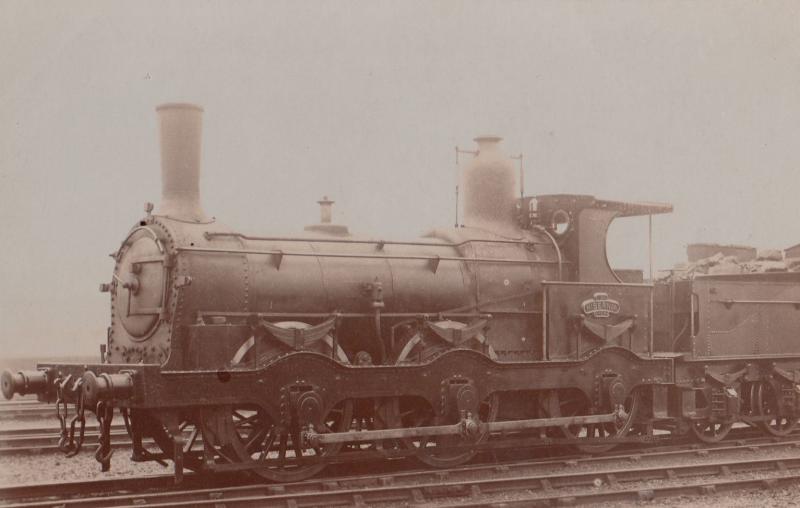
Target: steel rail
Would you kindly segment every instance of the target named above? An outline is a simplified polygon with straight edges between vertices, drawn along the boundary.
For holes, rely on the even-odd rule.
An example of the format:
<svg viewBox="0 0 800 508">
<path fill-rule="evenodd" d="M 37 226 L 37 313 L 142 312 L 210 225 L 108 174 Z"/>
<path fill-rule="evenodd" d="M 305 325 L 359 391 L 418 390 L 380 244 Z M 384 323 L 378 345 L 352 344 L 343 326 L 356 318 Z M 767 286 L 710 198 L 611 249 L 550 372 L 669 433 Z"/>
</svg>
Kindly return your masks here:
<svg viewBox="0 0 800 508">
<path fill-rule="evenodd" d="M 41 418 L 55 415 L 55 405 L 37 404 L 32 404 L 29 406 L 23 406 L 7 408 L 0 408 L 0 420 L 34 418 Z"/>
<path fill-rule="evenodd" d="M 163 492 L 130 493 L 122 495 L 60 500 L 59 506 L 116 506 L 124 504 L 155 506 L 198 506 L 223 504 L 228 506 L 288 506 L 358 505 L 386 502 L 409 502 L 417 503 L 450 497 L 478 497 L 477 506 L 487 502 L 486 495 L 502 493 L 506 501 L 513 491 L 518 491 L 526 502 L 577 496 L 574 492 L 566 495 L 557 493 L 560 488 L 591 488 L 591 495 L 625 492 L 643 492 L 642 488 L 619 491 L 620 482 L 638 482 L 654 480 L 671 481 L 699 476 L 718 475 L 729 476 L 736 473 L 767 472 L 775 471 L 784 477 L 789 470 L 800 470 L 800 455 L 785 458 L 722 461 L 700 464 L 622 468 L 578 472 L 552 473 L 552 467 L 546 473 L 522 472 L 513 473 L 507 465 L 484 466 L 484 474 L 476 476 L 473 469 L 461 469 L 372 476 L 362 476 L 275 485 L 250 485 L 216 488 L 204 488 Z M 12 505 L 17 507 L 52 506 L 53 499 Z M 697 488 L 697 484 L 660 487 L 667 489 Z M 615 490 L 604 492 L 596 490 L 601 485 L 612 486 Z M 543 463 L 533 463 L 533 467 L 541 467 Z M 528 463 L 516 468 L 531 467 Z"/>
<path fill-rule="evenodd" d="M 769 471 L 774 470 L 780 472 L 800 469 L 800 456 L 781 460 L 768 459 L 682 466 L 608 470 L 566 474 L 523 475 L 510 477 L 469 479 L 458 481 L 440 481 L 448 475 L 436 475 L 435 484 L 422 484 L 394 485 L 388 478 L 380 485 L 367 488 L 343 486 L 338 482 L 326 482 L 322 491 L 312 492 L 288 492 L 288 488 L 278 489 L 245 487 L 241 488 L 205 490 L 187 500 L 185 492 L 177 499 L 169 499 L 159 502 L 142 496 L 136 499 L 152 507 L 204 506 L 219 506 L 222 502 L 226 507 L 237 506 L 319 506 L 348 505 L 362 506 L 375 503 L 411 502 L 417 503 L 461 496 L 483 497 L 489 494 L 502 494 L 505 500 L 512 491 L 528 492 L 538 490 L 546 496 L 525 496 L 526 501 L 544 497 L 551 498 L 575 497 L 574 493 L 567 495 L 552 495 L 554 489 L 569 487 L 589 487 L 589 492 L 585 494 L 587 500 L 597 501 L 597 479 L 618 486 L 620 481 L 632 482 L 658 479 L 671 480 L 709 474 L 729 475 L 735 472 Z M 671 491 L 675 493 L 685 493 L 691 486 L 672 486 Z M 478 500 L 477 506 L 484 506 L 488 499 Z M 629 489 L 638 496 L 642 489 Z M 743 486 L 742 482 L 720 482 Z M 766 480 L 760 480 L 754 485 L 764 485 Z M 615 495 L 620 491 L 610 491 L 606 494 Z M 800 478 L 800 472 L 790 478 Z M 460 500 L 455 506 L 465 506 Z M 671 488 L 663 485 L 659 490 Z"/>
<path fill-rule="evenodd" d="M 55 403 L 39 403 L 37 404 L 25 405 L 20 407 L 6 408 L 0 407 L 0 420 L 29 419 L 33 419 L 37 418 L 42 419 L 48 418 L 56 415 Z M 70 415 L 74 414 L 74 407 L 70 405 Z"/>
<path fill-rule="evenodd" d="M 81 481 L 62 481 L 40 484 L 33 483 L 12 485 L 0 485 L 0 506 L 14 505 L 29 506 L 41 505 L 42 500 L 49 498 L 49 506 L 57 505 L 53 498 L 60 498 L 65 502 L 73 502 L 65 497 L 73 495 L 102 495 L 119 491 L 140 491 L 152 489 L 166 490 L 175 489 L 174 476 L 170 474 L 163 475 L 152 475 L 120 477 Z M 184 476 L 184 482 L 181 487 L 185 489 L 198 488 L 208 484 L 208 478 L 194 473 L 187 472 Z M 224 481 L 234 483 L 238 478 L 223 476 Z M 92 498 L 83 498 L 83 502 L 92 503 Z"/>
<path fill-rule="evenodd" d="M 541 485 L 545 495 L 526 494 L 513 499 L 504 498 L 501 503 L 503 507 L 558 506 L 566 506 L 582 504 L 595 504 L 605 502 L 636 501 L 650 501 L 688 495 L 709 496 L 724 492 L 733 492 L 751 489 L 772 489 L 785 486 L 795 486 L 800 480 L 800 474 L 791 474 L 765 478 L 755 479 L 749 478 L 729 480 L 704 481 L 692 484 L 672 485 L 661 485 L 656 487 L 606 490 L 590 489 L 585 492 L 552 495 L 552 488 L 546 484 Z M 485 499 L 476 499 L 468 501 L 460 501 L 450 504 L 443 503 L 437 504 L 437 508 L 457 507 L 461 508 L 476 507 L 485 507 L 489 501 Z M 481 496 L 485 491 L 480 488 L 472 488 L 469 494 L 475 497 Z M 729 474 L 722 470 L 716 474 L 725 476 Z M 675 471 L 666 469 L 667 474 Z"/>
<path fill-rule="evenodd" d="M 616 475 L 616 469 L 605 471 L 606 477 L 596 469 L 586 473 L 550 474 L 554 470 L 560 468 L 572 469 L 579 465 L 601 465 L 604 461 L 613 464 L 628 461 L 643 466 L 647 458 L 656 459 L 655 464 L 637 469 L 648 474 L 663 473 L 665 468 L 656 462 L 667 456 L 708 456 L 710 452 L 733 452 L 767 450 L 774 448 L 784 449 L 790 445 L 800 449 L 800 440 L 773 440 L 768 443 L 744 443 L 732 446 L 709 445 L 704 449 L 688 449 L 666 452 L 623 454 L 598 457 L 568 457 L 555 460 L 526 460 L 498 464 L 494 462 L 443 470 L 405 470 L 367 475 L 330 477 L 277 485 L 251 484 L 231 486 L 233 482 L 241 482 L 241 476 L 229 475 L 216 475 L 211 478 L 189 473 L 179 489 L 174 487 L 172 475 L 164 475 L 133 478 L 116 478 L 86 482 L 55 483 L 39 485 L 23 485 L 0 487 L 0 499 L 21 503 L 13 505 L 21 507 L 52 506 L 54 497 L 60 497 L 59 505 L 96 507 L 140 504 L 150 506 L 189 506 L 211 500 L 231 506 L 237 505 L 255 494 L 256 505 L 278 500 L 285 506 L 289 499 L 294 499 L 301 506 L 307 505 L 301 501 L 304 496 L 314 505 L 332 503 L 336 500 L 320 498 L 324 493 L 349 489 L 355 491 L 344 495 L 362 495 L 364 490 L 391 486 L 424 488 L 423 492 L 454 489 L 442 482 L 473 483 L 476 476 L 501 481 L 520 477 L 532 468 L 544 469 L 547 473 L 537 475 L 533 485 L 558 485 L 559 480 L 551 480 L 548 475 L 559 478 L 567 477 L 594 484 L 598 477 L 609 483 L 624 476 Z M 739 461 L 700 465 L 696 467 L 715 467 L 733 464 L 739 465 L 749 463 L 767 464 L 775 459 L 762 459 L 746 462 Z M 800 455 L 788 462 L 784 460 L 778 467 L 800 468 Z M 91 492 L 93 497 L 82 497 L 78 499 L 63 499 L 67 496 Z M 127 491 L 124 495 L 110 495 L 116 491 Z M 157 488 L 162 492 L 144 492 Z M 408 500 L 410 494 L 406 493 L 402 500 Z M 350 497 L 347 503 L 352 504 L 354 498 Z M 225 485 L 217 488 L 214 484 Z M 496 478 L 500 474 L 506 478 Z M 669 469 L 679 470 L 678 466 Z"/>
<path fill-rule="evenodd" d="M 47 435 L 57 434 L 60 432 L 60 428 L 53 425 L 46 425 L 48 426 L 36 427 L 24 427 L 0 429 L 0 443 L 3 439 L 20 436 L 32 436 L 38 434 L 49 434 Z M 88 432 L 97 430 L 97 425 L 93 424 L 87 424 L 85 430 Z M 114 430 L 125 429 L 124 425 L 120 423 L 115 423 L 110 427 Z"/>
<path fill-rule="evenodd" d="M 42 404 L 37 398 L 28 396 L 19 396 L 19 395 L 11 400 L 0 400 L 0 410 L 6 408 L 21 407 L 25 407 L 33 405 Z"/>
<path fill-rule="evenodd" d="M 37 453 L 45 451 L 60 451 L 58 444 L 60 436 L 56 434 L 49 435 L 19 436 L 0 439 L 0 456 L 8 456 L 8 455 Z M 132 443 L 126 431 L 112 431 L 110 435 L 111 441 L 110 445 L 114 448 L 127 448 L 132 447 Z M 98 444 L 99 435 L 96 428 L 94 431 L 85 433 L 84 444 L 90 447 L 83 450 L 88 450 L 94 445 Z M 144 439 L 145 444 L 152 443 L 152 440 Z"/>
</svg>

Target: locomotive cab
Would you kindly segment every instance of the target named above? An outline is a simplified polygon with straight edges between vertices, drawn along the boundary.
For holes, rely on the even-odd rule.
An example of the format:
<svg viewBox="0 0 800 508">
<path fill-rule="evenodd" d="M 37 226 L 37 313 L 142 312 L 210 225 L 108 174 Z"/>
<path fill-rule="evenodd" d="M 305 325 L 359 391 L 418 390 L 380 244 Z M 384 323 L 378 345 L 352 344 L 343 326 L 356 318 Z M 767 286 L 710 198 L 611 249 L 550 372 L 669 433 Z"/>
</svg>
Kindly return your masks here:
<svg viewBox="0 0 800 508">
<path fill-rule="evenodd" d="M 671 212 L 672 205 L 656 203 L 636 203 L 602 200 L 586 195 L 570 195 L 558 194 L 523 198 L 520 202 L 520 225 L 524 228 L 546 230 L 558 245 L 565 269 L 565 277 L 560 280 L 543 282 L 543 358 L 548 359 L 579 359 L 601 348 L 616 345 L 641 355 L 651 355 L 653 351 L 653 284 L 625 283 L 610 266 L 606 254 L 606 238 L 608 227 L 613 220 L 620 217 L 646 216 Z"/>
<path fill-rule="evenodd" d="M 569 280 L 585 282 L 612 283 L 623 283 L 622 278 L 610 267 L 606 253 L 606 240 L 608 228 L 613 220 L 624 217 L 647 216 L 673 212 L 673 205 L 662 203 L 645 203 L 602 200 L 589 195 L 556 194 L 525 197 L 519 201 L 519 223 L 523 229 L 540 228 L 548 231 L 557 242 L 562 252 L 562 256 L 570 264 Z"/>
</svg>

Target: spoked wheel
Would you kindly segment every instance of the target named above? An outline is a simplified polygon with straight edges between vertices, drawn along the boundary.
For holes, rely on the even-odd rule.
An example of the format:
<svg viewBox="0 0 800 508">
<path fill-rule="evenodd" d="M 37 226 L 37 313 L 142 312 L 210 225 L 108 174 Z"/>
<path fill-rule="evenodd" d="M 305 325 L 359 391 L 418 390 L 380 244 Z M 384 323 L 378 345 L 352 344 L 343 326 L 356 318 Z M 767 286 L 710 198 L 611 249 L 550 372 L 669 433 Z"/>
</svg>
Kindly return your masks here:
<svg viewBox="0 0 800 508">
<path fill-rule="evenodd" d="M 625 437 L 631 432 L 640 404 L 641 395 L 637 390 L 633 390 L 624 402 L 625 415 L 621 420 L 607 423 L 573 425 L 561 427 L 561 431 L 564 436 L 571 439 L 590 438 L 598 439 L 607 438 Z M 550 391 L 550 401 L 547 405 L 551 417 L 588 415 L 592 413 L 591 403 L 587 396 L 581 391 L 576 389 L 566 389 L 568 390 Z M 604 453 L 616 447 L 617 443 L 607 444 L 578 444 L 574 445 L 576 449 L 582 452 L 592 454 Z"/>
<path fill-rule="evenodd" d="M 292 482 L 306 479 L 320 472 L 326 465 L 319 460 L 337 454 L 343 445 L 335 444 L 313 447 L 302 444 L 301 429 L 295 425 L 287 427 L 281 425 L 276 411 L 256 406 L 242 405 L 217 408 L 204 416 L 203 434 L 209 441 L 221 458 L 231 463 L 248 463 L 259 468 L 252 472 L 273 482 Z M 318 432 L 340 432 L 348 429 L 352 418 L 352 402 L 346 401 L 334 407 L 325 418 L 323 424 L 315 426 Z"/>
<path fill-rule="evenodd" d="M 488 433 L 483 433 L 478 438 L 468 442 L 459 436 L 425 436 L 413 438 L 405 438 L 401 440 L 404 447 L 417 450 L 416 457 L 423 463 L 433 467 L 440 468 L 454 467 L 466 463 L 474 457 L 477 451 L 463 446 L 480 444 L 490 437 Z M 408 428 L 458 423 L 458 418 L 444 418 L 435 416 L 426 402 L 414 399 L 400 400 L 399 408 L 400 412 L 399 419 L 402 426 Z M 478 412 L 478 417 L 481 422 L 488 422 L 495 421 L 498 413 L 499 403 L 499 397 L 495 393 L 485 399 L 480 405 Z"/>
<path fill-rule="evenodd" d="M 702 442 L 709 443 L 715 443 L 720 441 L 726 437 L 732 428 L 734 422 L 722 422 L 706 420 L 692 421 L 689 427 L 692 435 Z M 715 397 L 713 390 L 715 388 L 707 388 L 697 393 L 697 408 L 702 409 L 711 410 L 711 405 L 710 398 Z M 719 397 L 718 392 L 716 397 Z"/>
<path fill-rule="evenodd" d="M 256 337 L 252 336 L 240 346 L 231 361 L 232 368 L 251 368 L 264 366 L 277 357 L 293 350 L 285 344 L 275 339 L 266 338 L 257 342 Z M 307 350 L 334 357 L 339 363 L 350 363 L 348 356 L 337 343 L 335 355 L 333 354 L 334 340 L 328 333 Z M 298 321 L 284 321 L 271 323 L 281 328 L 290 329 L 307 329 L 313 325 Z"/>
<path fill-rule="evenodd" d="M 253 470 L 254 474 L 275 482 L 291 482 L 306 479 L 320 472 L 326 465 L 320 460 L 336 454 L 342 449 L 342 444 L 332 444 L 315 447 L 305 445 L 301 438 L 301 430 L 295 421 L 281 424 L 280 414 L 275 408 L 246 404 L 239 404 L 210 409 L 203 413 L 202 421 L 203 437 L 215 451 L 217 460 L 235 463 L 248 463 L 259 468 Z M 265 366 L 277 356 L 291 351 L 286 345 L 276 340 L 265 339 L 256 344 L 256 337 L 252 337 L 239 348 L 231 362 L 233 368 L 242 367 Z M 315 424 L 315 432 L 342 432 L 350 429 L 353 416 L 353 403 L 347 399 L 333 407 L 323 419 Z M 349 363 L 348 357 L 337 344 L 335 352 L 332 336 L 326 335 L 309 350 L 333 357 L 341 363 Z M 312 325 L 302 322 L 286 321 L 272 324 L 287 329 L 306 329 Z"/>
<path fill-rule="evenodd" d="M 715 443 L 720 441 L 726 437 L 732 428 L 733 424 L 732 422 L 721 423 L 719 422 L 711 422 L 707 420 L 692 422 L 690 429 L 693 435 L 699 440 L 706 443 Z"/>
<path fill-rule="evenodd" d="M 402 445 L 409 449 L 416 449 L 418 460 L 430 466 L 440 468 L 452 467 L 465 463 L 474 457 L 477 451 L 461 448 L 468 443 L 459 436 L 427 436 L 415 438 L 407 438 L 400 440 Z M 454 347 L 436 336 L 418 332 L 406 338 L 395 358 L 394 364 L 424 363 Z M 428 404 L 419 399 L 405 398 L 398 399 L 395 405 L 397 414 L 390 416 L 400 426 L 407 428 L 458 423 L 459 419 L 455 415 L 449 418 L 436 416 Z M 482 423 L 496 420 L 499 406 L 499 397 L 494 394 L 481 402 L 477 416 Z M 490 358 L 495 359 L 497 355 L 482 333 L 478 333 L 473 339 L 459 346 L 483 352 Z M 467 327 L 466 323 L 449 320 L 434 322 L 437 327 L 448 329 L 463 329 Z M 483 434 L 471 443 L 478 444 L 488 439 L 488 434 Z M 447 449 L 458 445 L 458 449 Z"/>
<path fill-rule="evenodd" d="M 785 436 L 793 432 L 797 426 L 798 422 L 798 418 L 780 414 L 780 406 L 779 395 L 773 385 L 767 382 L 758 382 L 751 385 L 751 407 L 756 409 L 757 414 L 768 418 L 764 421 L 759 421 L 758 426 L 766 433 L 775 436 Z"/>
<path fill-rule="evenodd" d="M 394 364 L 423 363 L 454 347 L 441 339 L 430 334 L 424 334 L 417 332 L 401 340 L 401 347 L 396 355 Z M 482 333 L 478 333 L 472 340 L 459 346 L 483 352 L 491 359 L 496 359 L 497 355 L 492 346 L 488 344 L 488 340 Z M 466 323 L 449 320 L 444 320 L 433 323 L 438 327 L 448 329 L 463 329 L 467 327 Z"/>
</svg>

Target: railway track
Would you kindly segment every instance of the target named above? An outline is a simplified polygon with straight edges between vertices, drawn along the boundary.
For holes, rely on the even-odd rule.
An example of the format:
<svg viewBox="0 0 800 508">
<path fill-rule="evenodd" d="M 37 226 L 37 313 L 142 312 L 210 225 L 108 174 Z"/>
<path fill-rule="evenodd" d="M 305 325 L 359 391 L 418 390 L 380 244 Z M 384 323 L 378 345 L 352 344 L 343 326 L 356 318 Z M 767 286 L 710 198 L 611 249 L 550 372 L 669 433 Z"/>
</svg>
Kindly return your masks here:
<svg viewBox="0 0 800 508">
<path fill-rule="evenodd" d="M 35 396 L 21 396 L 17 395 L 14 399 L 8 400 L 0 400 L 0 409 L 4 407 L 13 407 L 27 405 L 32 405 L 41 404 Z"/>
<path fill-rule="evenodd" d="M 15 454 L 31 454 L 58 450 L 58 444 L 60 437 L 59 428 L 51 427 L 0 429 L 0 456 Z M 111 446 L 118 448 L 131 446 L 131 442 L 123 425 L 113 425 L 111 432 Z M 84 443 L 97 444 L 99 435 L 97 425 L 86 426 Z"/>
<path fill-rule="evenodd" d="M 21 420 L 26 421 L 56 418 L 56 404 L 40 403 L 34 399 L 31 401 L 13 401 L 0 403 L 0 422 L 4 421 L 8 422 Z M 75 411 L 74 404 L 70 404 L 68 411 L 69 418 L 75 415 Z"/>
<path fill-rule="evenodd" d="M 60 506 L 76 505 L 98 507 L 126 505 L 167 506 L 279 506 L 368 505 L 409 502 L 419 504 L 437 501 L 437 506 L 483 506 L 501 501 L 521 506 L 551 503 L 572 503 L 629 500 L 644 500 L 681 494 L 711 494 L 736 488 L 773 487 L 800 479 L 800 438 L 751 441 L 715 445 L 694 449 L 640 451 L 636 453 L 620 453 L 594 457 L 570 457 L 553 460 L 524 460 L 499 464 L 485 463 L 444 470 L 404 470 L 354 476 L 337 476 L 334 468 L 331 476 L 302 482 L 276 485 L 241 484 L 241 477 L 204 477 L 190 474 L 179 488 L 174 486 L 170 475 L 31 485 L 0 487 L 1 507 L 31 507 L 52 506 L 55 498 Z M 693 459 L 702 463 L 664 466 L 667 459 Z M 764 456 L 780 451 L 791 451 L 791 456 L 776 458 Z M 757 479 L 741 477 L 755 472 L 767 476 Z M 657 480 L 659 484 L 642 487 L 642 482 Z M 756 456 L 742 460 L 742 452 Z"/>
<path fill-rule="evenodd" d="M 0 456 L 15 454 L 34 454 L 54 451 L 58 451 L 58 444 L 60 437 L 60 429 L 52 425 L 47 426 L 22 428 L 0 429 Z M 123 424 L 117 423 L 112 425 L 111 430 L 112 447 L 121 448 L 132 446 Z M 746 428 L 741 428 L 733 431 L 729 439 L 760 439 L 766 441 L 770 439 L 759 432 Z M 96 423 L 91 423 L 86 425 L 84 442 L 90 444 L 96 444 L 98 440 L 98 428 Z M 673 447 L 680 449 L 695 446 L 693 441 L 687 441 L 683 438 L 677 438 L 671 441 L 660 444 L 658 448 Z M 634 447 L 647 449 L 649 445 L 637 445 Z M 151 440 L 145 438 L 145 444 L 150 444 Z"/>
<path fill-rule="evenodd" d="M 39 419 L 50 417 L 55 415 L 55 406 L 51 404 L 43 404 L 34 399 L 30 401 L 11 401 L 0 404 L 0 421 L 8 420 Z"/>
</svg>

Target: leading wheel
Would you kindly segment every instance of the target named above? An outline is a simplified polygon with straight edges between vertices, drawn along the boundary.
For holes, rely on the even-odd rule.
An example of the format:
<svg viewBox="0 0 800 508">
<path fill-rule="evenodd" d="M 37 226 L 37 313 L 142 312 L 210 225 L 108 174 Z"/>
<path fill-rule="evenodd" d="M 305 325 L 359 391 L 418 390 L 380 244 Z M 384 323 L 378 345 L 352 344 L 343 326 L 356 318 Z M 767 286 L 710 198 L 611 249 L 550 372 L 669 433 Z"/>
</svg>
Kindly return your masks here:
<svg viewBox="0 0 800 508">
<path fill-rule="evenodd" d="M 245 463 L 255 467 L 253 473 L 274 482 L 295 482 L 314 476 L 325 467 L 324 459 L 339 453 L 343 444 L 332 444 L 314 447 L 305 445 L 301 437 L 301 430 L 295 421 L 282 423 L 277 409 L 249 404 L 237 404 L 203 410 L 201 419 L 204 439 L 214 451 L 217 460 L 234 463 Z M 288 353 L 286 345 L 276 341 L 266 340 L 258 344 L 253 336 L 239 348 L 232 360 L 232 368 L 267 365 L 276 355 Z M 353 415 L 353 403 L 346 400 L 337 404 L 314 426 L 317 432 L 342 432 L 350 429 Z M 334 352 L 332 336 L 327 335 L 313 345 L 311 351 L 334 357 L 341 363 L 349 363 L 347 355 L 337 344 Z M 272 324 L 287 329 L 305 329 L 312 325 L 303 322 L 287 321 Z"/>
<path fill-rule="evenodd" d="M 314 447 L 303 444 L 300 428 L 293 424 L 282 426 L 276 410 L 250 405 L 215 408 L 203 416 L 203 436 L 218 454 L 219 458 L 232 463 L 246 463 L 257 468 L 252 473 L 274 482 L 292 482 L 304 480 L 317 474 L 325 467 L 324 459 L 338 453 L 342 445 L 334 444 Z M 317 432 L 341 432 L 348 429 L 352 418 L 352 402 L 346 401 L 334 407 L 326 416 L 321 425 L 316 426 Z"/>
</svg>

